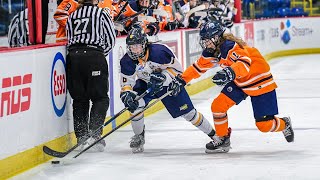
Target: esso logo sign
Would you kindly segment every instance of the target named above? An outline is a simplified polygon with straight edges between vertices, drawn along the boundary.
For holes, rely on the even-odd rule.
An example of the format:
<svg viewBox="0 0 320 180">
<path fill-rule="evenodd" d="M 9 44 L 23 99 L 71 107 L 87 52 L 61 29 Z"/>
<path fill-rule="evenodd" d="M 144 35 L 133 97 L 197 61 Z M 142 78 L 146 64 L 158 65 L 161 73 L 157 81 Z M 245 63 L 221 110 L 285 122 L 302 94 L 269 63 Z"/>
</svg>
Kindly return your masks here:
<svg viewBox="0 0 320 180">
<path fill-rule="evenodd" d="M 66 63 L 63 56 L 59 51 L 55 56 L 54 59 L 52 66 L 51 75 L 51 95 L 53 107 L 55 112 L 58 117 L 61 117 L 65 111 L 67 94 L 67 86 L 66 81 L 67 83 L 66 76 Z"/>
</svg>

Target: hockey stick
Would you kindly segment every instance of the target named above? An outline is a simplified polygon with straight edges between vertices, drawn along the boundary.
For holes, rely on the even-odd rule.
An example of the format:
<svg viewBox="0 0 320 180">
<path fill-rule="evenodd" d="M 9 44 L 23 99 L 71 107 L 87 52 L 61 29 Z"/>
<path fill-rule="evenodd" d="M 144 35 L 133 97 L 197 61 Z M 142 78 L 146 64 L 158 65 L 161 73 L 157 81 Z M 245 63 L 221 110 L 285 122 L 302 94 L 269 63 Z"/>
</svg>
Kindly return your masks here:
<svg viewBox="0 0 320 180">
<path fill-rule="evenodd" d="M 87 136 L 84 138 L 86 139 L 81 142 L 78 142 L 78 143 L 68 150 L 64 152 L 60 152 L 52 149 L 47 146 L 43 146 L 43 151 L 47 154 L 51 156 L 59 158 L 63 158 L 64 157 L 70 153 L 75 149 L 94 135 L 102 129 L 109 124 L 115 119 L 125 112 L 128 108 L 126 107 L 123 109 L 106 122 L 101 126 L 93 132 L 91 133 Z M 141 99 L 148 94 L 151 90 L 151 88 L 149 88 L 142 94 L 138 97 L 137 96 L 136 100 L 140 100 Z"/>
<path fill-rule="evenodd" d="M 150 16 L 138 16 L 138 21 L 140 22 L 145 21 L 152 22 L 156 22 L 157 21 L 154 17 Z"/>
<path fill-rule="evenodd" d="M 142 113 L 147 109 L 149 108 L 161 100 L 169 95 L 172 91 L 168 91 L 168 92 L 161 96 L 161 97 L 154 101 L 150 104 L 145 107 L 140 111 L 119 125 L 111 131 L 100 138 L 84 149 L 73 157 L 74 158 L 76 158 L 93 146 L 99 142 L 103 139 L 108 136 L 115 131 L 121 127 L 125 124 L 130 121 L 137 116 Z"/>
<path fill-rule="evenodd" d="M 157 22 L 157 21 L 154 17 L 150 16 L 138 16 L 138 17 L 137 21 L 140 22 L 144 21 L 153 22 Z M 114 24 L 115 29 L 119 31 L 124 31 L 125 29 L 123 22 L 122 24 L 121 21 L 115 21 Z"/>
<path fill-rule="evenodd" d="M 169 17 L 169 15 L 167 11 L 160 9 L 154 9 L 153 11 L 153 15 L 155 15 L 165 17 Z"/>
<path fill-rule="evenodd" d="M 198 11 L 205 10 L 205 5 L 203 4 L 201 5 L 200 5 L 191 9 L 191 10 L 187 12 L 187 15 L 188 17 L 192 14 Z"/>
<path fill-rule="evenodd" d="M 142 10 L 134 14 L 133 15 L 118 21 L 114 21 L 117 22 L 123 23 L 138 16 L 141 14 L 142 14 L 146 11 L 144 10 Z"/>
</svg>

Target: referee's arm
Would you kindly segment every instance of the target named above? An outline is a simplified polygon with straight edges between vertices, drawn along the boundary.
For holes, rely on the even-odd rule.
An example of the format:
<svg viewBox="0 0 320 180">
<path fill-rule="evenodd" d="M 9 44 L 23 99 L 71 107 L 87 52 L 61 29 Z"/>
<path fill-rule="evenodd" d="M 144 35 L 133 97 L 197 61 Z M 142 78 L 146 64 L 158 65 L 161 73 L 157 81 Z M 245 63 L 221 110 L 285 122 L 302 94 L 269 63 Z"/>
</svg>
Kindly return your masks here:
<svg viewBox="0 0 320 180">
<path fill-rule="evenodd" d="M 114 24 L 111 18 L 107 12 L 103 11 L 102 12 L 102 23 L 103 33 L 105 37 L 106 44 L 106 48 L 104 52 L 105 55 L 108 55 L 111 50 L 112 50 L 115 45 L 116 34 L 114 28 Z"/>
</svg>

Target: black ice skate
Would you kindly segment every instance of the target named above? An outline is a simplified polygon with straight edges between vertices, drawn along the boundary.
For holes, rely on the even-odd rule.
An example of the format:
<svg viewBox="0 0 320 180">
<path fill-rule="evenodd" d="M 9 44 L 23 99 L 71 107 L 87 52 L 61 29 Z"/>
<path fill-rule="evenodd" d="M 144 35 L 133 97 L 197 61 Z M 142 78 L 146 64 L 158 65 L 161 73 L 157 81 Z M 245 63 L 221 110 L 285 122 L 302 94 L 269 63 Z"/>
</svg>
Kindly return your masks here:
<svg viewBox="0 0 320 180">
<path fill-rule="evenodd" d="M 143 129 L 143 132 L 141 134 L 135 135 L 131 138 L 130 144 L 130 148 L 132 148 L 132 152 L 135 153 L 140 153 L 144 151 L 144 146 L 145 142 L 144 133 L 145 132 Z"/>
<path fill-rule="evenodd" d="M 284 117 L 282 118 L 285 122 L 285 129 L 281 132 L 283 132 L 284 136 L 289 143 L 294 141 L 294 132 L 292 126 L 290 117 Z"/>
<path fill-rule="evenodd" d="M 211 153 L 227 153 L 231 149 L 230 142 L 231 128 L 229 128 L 228 131 L 228 135 L 222 137 L 216 136 L 216 135 L 212 137 L 212 141 L 206 144 L 206 150 L 205 152 L 210 154 Z"/>
</svg>

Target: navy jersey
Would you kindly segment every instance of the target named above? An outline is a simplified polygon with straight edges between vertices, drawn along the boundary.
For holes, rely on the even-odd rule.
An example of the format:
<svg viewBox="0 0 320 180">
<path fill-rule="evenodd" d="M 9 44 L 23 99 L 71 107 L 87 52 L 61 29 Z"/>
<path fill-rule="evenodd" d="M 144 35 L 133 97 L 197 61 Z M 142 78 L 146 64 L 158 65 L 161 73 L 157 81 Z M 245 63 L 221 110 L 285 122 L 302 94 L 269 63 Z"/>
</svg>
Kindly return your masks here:
<svg viewBox="0 0 320 180">
<path fill-rule="evenodd" d="M 182 67 L 177 58 L 170 48 L 163 44 L 154 43 L 147 45 L 148 49 L 146 53 L 147 61 L 140 61 L 132 60 L 127 53 L 124 55 L 120 61 L 121 71 L 121 84 L 122 90 L 132 90 L 135 84 L 137 79 L 140 79 L 148 83 L 150 79 L 150 74 L 156 70 L 161 69 L 163 74 L 166 76 L 166 81 L 164 82 L 164 86 L 168 86 L 168 85 L 176 75 L 182 73 Z"/>
</svg>

